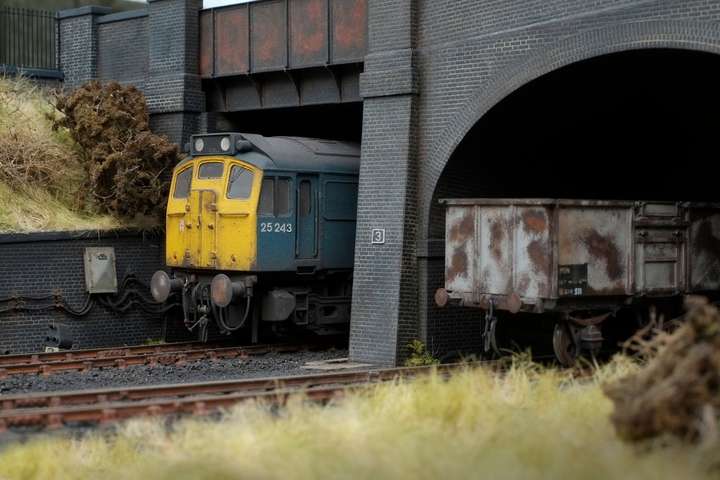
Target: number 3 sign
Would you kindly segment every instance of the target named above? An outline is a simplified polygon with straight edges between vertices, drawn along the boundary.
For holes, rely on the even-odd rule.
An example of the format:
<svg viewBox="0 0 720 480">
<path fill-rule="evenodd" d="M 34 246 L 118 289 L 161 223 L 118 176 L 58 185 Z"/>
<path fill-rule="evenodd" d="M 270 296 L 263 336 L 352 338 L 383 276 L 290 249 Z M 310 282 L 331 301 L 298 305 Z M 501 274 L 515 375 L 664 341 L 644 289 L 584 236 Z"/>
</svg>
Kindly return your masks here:
<svg viewBox="0 0 720 480">
<path fill-rule="evenodd" d="M 384 244 L 385 242 L 385 229 L 372 229 L 372 233 L 371 244 Z"/>
</svg>

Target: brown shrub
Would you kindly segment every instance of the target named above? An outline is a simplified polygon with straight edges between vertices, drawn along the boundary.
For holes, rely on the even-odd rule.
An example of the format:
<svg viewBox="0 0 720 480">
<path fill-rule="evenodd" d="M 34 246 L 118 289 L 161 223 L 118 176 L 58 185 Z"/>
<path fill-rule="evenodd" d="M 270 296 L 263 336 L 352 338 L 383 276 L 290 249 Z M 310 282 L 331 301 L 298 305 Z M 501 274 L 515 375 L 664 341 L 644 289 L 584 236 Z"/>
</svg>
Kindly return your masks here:
<svg viewBox="0 0 720 480">
<path fill-rule="evenodd" d="M 63 173 L 64 155 L 67 153 L 50 139 L 44 140 L 25 130 L 2 130 L 0 136 L 0 180 L 16 189 L 32 183 L 37 183 L 47 186 L 50 191 L 59 190 Z"/>
<path fill-rule="evenodd" d="M 55 120 L 55 128 L 67 128 L 75 142 L 81 147 L 81 154 L 88 176 L 88 188 L 101 210 L 122 217 L 161 216 L 164 210 L 164 202 L 169 186 L 169 172 L 180 159 L 178 148 L 165 138 L 151 133 L 149 129 L 148 113 L 144 95 L 133 86 L 123 86 L 116 82 L 104 84 L 92 80 L 68 95 L 57 95 L 55 106 L 63 115 Z"/>
<path fill-rule="evenodd" d="M 646 366 L 635 373 L 605 387 L 605 393 L 615 403 L 611 420 L 620 436 L 626 440 L 639 441 L 667 434 L 691 441 L 717 440 L 717 422 L 720 411 L 720 313 L 716 307 L 705 302 L 693 302 L 684 322 L 672 335 L 661 333 L 649 341 L 641 341 L 643 348 L 651 357 Z"/>
</svg>

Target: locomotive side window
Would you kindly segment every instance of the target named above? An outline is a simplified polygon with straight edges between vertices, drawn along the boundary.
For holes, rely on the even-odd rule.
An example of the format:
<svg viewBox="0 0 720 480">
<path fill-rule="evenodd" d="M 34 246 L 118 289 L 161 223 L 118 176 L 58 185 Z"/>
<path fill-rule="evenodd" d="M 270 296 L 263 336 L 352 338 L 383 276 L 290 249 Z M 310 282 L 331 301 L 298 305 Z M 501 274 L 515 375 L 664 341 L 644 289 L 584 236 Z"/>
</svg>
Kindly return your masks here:
<svg viewBox="0 0 720 480">
<path fill-rule="evenodd" d="M 259 206 L 259 215 L 273 215 L 274 205 L 274 178 L 265 178 L 262 183 Z"/>
<path fill-rule="evenodd" d="M 311 212 L 311 184 L 309 180 L 304 180 L 300 182 L 299 197 L 299 212 L 301 216 L 308 216 Z"/>
<path fill-rule="evenodd" d="M 277 181 L 276 202 L 277 216 L 287 216 L 290 212 L 290 179 L 286 178 L 279 178 Z"/>
<path fill-rule="evenodd" d="M 268 177 L 263 180 L 260 197 L 259 214 L 270 216 L 286 216 L 290 214 L 291 184 L 290 178 L 282 178 Z"/>
<path fill-rule="evenodd" d="M 190 191 L 192 178 L 193 168 L 191 167 L 182 171 L 177 175 L 176 180 L 175 189 L 173 193 L 173 197 L 177 199 L 181 199 L 188 198 Z"/>
<path fill-rule="evenodd" d="M 245 199 L 249 198 L 251 194 L 254 175 L 251 171 L 236 165 L 231 167 L 229 182 L 228 180 L 227 198 L 232 199 Z"/>
<path fill-rule="evenodd" d="M 198 177 L 202 179 L 206 179 L 217 178 L 222 177 L 224 168 L 224 164 L 221 162 L 210 162 L 201 164 L 199 170 Z"/>
</svg>

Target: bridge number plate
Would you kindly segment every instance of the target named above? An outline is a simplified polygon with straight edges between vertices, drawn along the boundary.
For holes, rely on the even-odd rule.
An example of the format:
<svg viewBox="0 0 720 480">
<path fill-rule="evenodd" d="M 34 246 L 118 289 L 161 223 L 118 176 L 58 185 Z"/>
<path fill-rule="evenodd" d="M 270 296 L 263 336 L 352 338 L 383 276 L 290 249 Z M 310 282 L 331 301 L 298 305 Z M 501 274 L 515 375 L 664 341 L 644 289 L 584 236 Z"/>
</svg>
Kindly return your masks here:
<svg viewBox="0 0 720 480">
<path fill-rule="evenodd" d="M 385 229 L 372 229 L 371 245 L 372 244 L 384 244 L 385 242 Z"/>
</svg>

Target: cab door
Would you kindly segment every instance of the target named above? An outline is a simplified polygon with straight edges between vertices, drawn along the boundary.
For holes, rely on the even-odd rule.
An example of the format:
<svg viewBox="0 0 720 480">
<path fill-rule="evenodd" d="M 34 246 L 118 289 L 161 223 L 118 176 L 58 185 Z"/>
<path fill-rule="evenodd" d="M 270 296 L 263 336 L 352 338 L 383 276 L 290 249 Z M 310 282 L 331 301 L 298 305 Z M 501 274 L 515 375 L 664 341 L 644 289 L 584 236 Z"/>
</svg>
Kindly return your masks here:
<svg viewBox="0 0 720 480">
<path fill-rule="evenodd" d="M 318 180 L 316 175 L 298 175 L 296 185 L 297 200 L 296 205 L 297 218 L 296 221 L 297 228 L 296 237 L 296 258 L 301 259 L 307 259 L 316 258 L 318 254 L 319 220 L 319 207 Z"/>
<path fill-rule="evenodd" d="M 187 225 L 190 248 L 190 266 L 202 268 L 215 268 L 217 261 L 217 247 L 216 240 L 218 204 L 218 197 L 223 188 L 225 176 L 225 161 L 222 157 L 214 158 L 210 157 L 199 161 L 189 201 L 189 220 Z"/>
<path fill-rule="evenodd" d="M 216 242 L 217 208 L 217 193 L 213 190 L 208 189 L 206 190 L 192 190 L 190 198 L 190 219 L 188 223 L 190 242 L 190 252 L 191 256 L 190 261 L 191 266 L 202 267 L 214 267 L 216 262 L 217 255 Z"/>
</svg>

